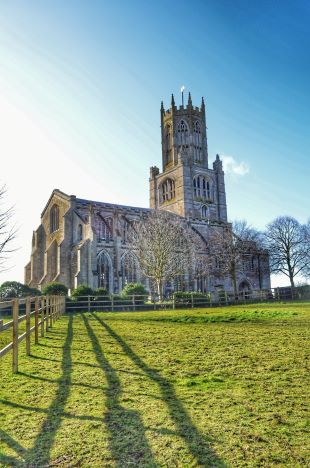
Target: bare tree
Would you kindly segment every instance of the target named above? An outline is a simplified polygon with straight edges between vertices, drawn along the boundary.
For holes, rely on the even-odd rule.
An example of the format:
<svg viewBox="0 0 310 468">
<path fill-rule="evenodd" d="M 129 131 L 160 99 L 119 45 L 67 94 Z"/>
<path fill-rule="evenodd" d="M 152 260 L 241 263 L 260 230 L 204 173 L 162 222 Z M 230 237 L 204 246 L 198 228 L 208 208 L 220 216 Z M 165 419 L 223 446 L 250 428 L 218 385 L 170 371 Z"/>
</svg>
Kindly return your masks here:
<svg viewBox="0 0 310 468">
<path fill-rule="evenodd" d="M 12 246 L 12 242 L 16 236 L 16 228 L 12 224 L 13 208 L 3 208 L 3 204 L 5 197 L 6 191 L 6 187 L 2 186 L 0 189 L 0 272 L 5 270 L 5 264 L 8 258 L 8 255 L 15 250 Z"/>
<path fill-rule="evenodd" d="M 213 271 L 214 275 L 222 277 L 229 276 L 232 282 L 235 296 L 238 292 L 237 283 L 238 274 L 243 273 L 246 260 L 250 258 L 259 251 L 262 246 L 261 234 L 249 225 L 244 221 L 236 221 L 230 226 L 214 228 L 210 236 L 210 248 L 214 258 L 215 262 Z"/>
<path fill-rule="evenodd" d="M 299 274 L 305 274 L 307 269 L 309 266 L 309 256 L 307 256 L 305 240 L 306 230 L 295 218 L 287 216 L 277 218 L 268 225 L 264 235 L 267 247 L 269 251 L 271 272 L 277 274 L 281 273 L 289 277 L 291 286 L 294 287 L 294 278 Z"/>
<path fill-rule="evenodd" d="M 310 218 L 307 223 L 302 228 L 303 232 L 304 246 L 304 251 L 306 263 L 305 270 L 304 268 L 303 274 L 306 278 L 310 278 Z"/>
<path fill-rule="evenodd" d="M 130 247 L 137 257 L 143 274 L 155 282 L 159 299 L 162 300 L 163 296 L 163 290 L 165 282 L 169 281 L 189 271 L 194 271 L 198 256 L 202 246 L 202 241 L 197 233 L 192 230 L 185 220 L 174 214 L 164 211 L 152 211 L 142 220 L 136 222 L 133 227 L 130 234 Z"/>
</svg>

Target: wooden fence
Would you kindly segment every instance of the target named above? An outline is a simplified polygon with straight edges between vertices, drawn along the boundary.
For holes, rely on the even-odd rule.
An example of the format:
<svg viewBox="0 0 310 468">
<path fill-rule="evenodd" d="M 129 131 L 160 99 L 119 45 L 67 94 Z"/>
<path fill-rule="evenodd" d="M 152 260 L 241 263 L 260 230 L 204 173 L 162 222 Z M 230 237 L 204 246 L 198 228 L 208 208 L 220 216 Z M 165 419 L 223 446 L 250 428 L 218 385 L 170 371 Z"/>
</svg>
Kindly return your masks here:
<svg viewBox="0 0 310 468">
<path fill-rule="evenodd" d="M 21 299 L 14 299 L 0 302 L 0 311 L 7 312 L 12 319 L 6 322 L 0 318 L 0 333 L 12 328 L 12 341 L 0 350 L 0 358 L 4 357 L 8 352 L 12 351 L 12 367 L 13 373 L 18 372 L 18 362 L 19 344 L 26 339 L 26 345 L 25 350 L 27 355 L 30 355 L 31 339 L 31 334 L 34 333 L 34 341 L 37 345 L 39 341 L 39 334 L 42 338 L 45 333 L 52 327 L 54 322 L 65 312 L 65 297 L 61 296 L 42 296 L 33 298 L 29 297 Z M 26 321 L 25 333 L 19 334 L 19 323 Z M 31 318 L 34 317 L 34 325 L 31 327 Z"/>
</svg>

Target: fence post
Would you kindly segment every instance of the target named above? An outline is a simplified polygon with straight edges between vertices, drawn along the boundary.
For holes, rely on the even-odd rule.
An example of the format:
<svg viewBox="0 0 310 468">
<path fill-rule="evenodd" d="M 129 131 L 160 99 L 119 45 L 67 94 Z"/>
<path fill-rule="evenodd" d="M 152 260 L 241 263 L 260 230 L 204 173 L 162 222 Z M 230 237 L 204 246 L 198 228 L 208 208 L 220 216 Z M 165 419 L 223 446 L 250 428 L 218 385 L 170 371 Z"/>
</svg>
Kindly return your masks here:
<svg viewBox="0 0 310 468">
<path fill-rule="evenodd" d="M 90 296 L 88 296 L 88 312 L 90 312 Z"/>
<path fill-rule="evenodd" d="M 53 325 L 54 308 L 54 296 L 51 296 L 50 300 L 49 315 L 49 323 L 51 329 Z"/>
<path fill-rule="evenodd" d="M 175 293 L 173 293 L 173 309 L 175 309 Z"/>
<path fill-rule="evenodd" d="M 191 307 L 194 308 L 194 301 L 193 292 L 191 292 Z"/>
<path fill-rule="evenodd" d="M 31 303 L 31 299 L 32 298 L 28 297 L 26 299 L 26 355 L 30 356 L 30 315 Z"/>
<path fill-rule="evenodd" d="M 18 332 L 19 300 L 15 298 L 12 302 L 13 308 L 13 361 L 12 365 L 13 369 L 13 373 L 17 373 L 18 371 Z"/>
<path fill-rule="evenodd" d="M 49 319 L 50 303 L 50 297 L 48 296 L 46 296 L 45 307 L 46 328 L 45 329 L 47 333 L 49 329 Z"/>
<path fill-rule="evenodd" d="M 225 300 L 227 306 L 228 304 L 228 298 L 226 290 L 225 291 Z"/>
<path fill-rule="evenodd" d="M 35 344 L 38 344 L 38 311 L 39 307 L 38 306 L 39 302 L 39 298 L 37 296 L 35 299 Z"/>
<path fill-rule="evenodd" d="M 45 300 L 42 296 L 41 301 L 41 337 L 45 336 L 44 335 L 44 320 L 45 314 L 44 310 L 45 306 Z"/>
<path fill-rule="evenodd" d="M 135 311 L 136 310 L 135 305 L 135 295 L 132 296 L 133 310 Z"/>
</svg>

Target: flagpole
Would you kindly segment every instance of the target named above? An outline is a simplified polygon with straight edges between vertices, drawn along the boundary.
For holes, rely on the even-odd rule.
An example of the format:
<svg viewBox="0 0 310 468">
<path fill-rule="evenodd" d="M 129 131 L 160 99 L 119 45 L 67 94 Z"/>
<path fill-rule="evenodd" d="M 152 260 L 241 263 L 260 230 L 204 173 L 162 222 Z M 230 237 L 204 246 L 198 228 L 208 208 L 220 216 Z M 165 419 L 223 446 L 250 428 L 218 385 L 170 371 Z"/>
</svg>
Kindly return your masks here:
<svg viewBox="0 0 310 468">
<path fill-rule="evenodd" d="M 183 108 L 184 106 L 184 91 L 185 87 L 186 86 L 182 85 L 181 90 L 182 104 Z"/>
</svg>

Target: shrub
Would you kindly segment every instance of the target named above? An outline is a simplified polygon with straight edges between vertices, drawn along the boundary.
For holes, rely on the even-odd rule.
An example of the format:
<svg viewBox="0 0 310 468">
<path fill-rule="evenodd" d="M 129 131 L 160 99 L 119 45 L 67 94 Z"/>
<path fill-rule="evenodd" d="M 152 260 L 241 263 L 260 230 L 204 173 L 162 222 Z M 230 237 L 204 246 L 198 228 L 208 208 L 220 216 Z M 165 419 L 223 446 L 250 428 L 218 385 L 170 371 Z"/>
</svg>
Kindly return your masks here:
<svg viewBox="0 0 310 468">
<path fill-rule="evenodd" d="M 64 284 L 56 282 L 53 282 L 48 284 L 43 288 L 42 293 L 45 295 L 57 295 L 66 296 L 68 293 L 68 289 Z"/>
<path fill-rule="evenodd" d="M 145 288 L 143 284 L 137 283 L 128 283 L 123 289 L 121 293 L 121 295 L 124 299 L 126 296 L 134 296 L 132 295 L 138 296 L 135 300 L 136 305 L 137 304 L 143 304 L 146 300 L 148 295 L 148 291 Z"/>
<path fill-rule="evenodd" d="M 71 296 L 76 299 L 83 296 L 94 296 L 94 290 L 90 287 L 86 285 L 80 285 L 72 291 Z"/>
<path fill-rule="evenodd" d="M 93 292 L 96 294 L 96 297 L 107 296 L 109 295 L 108 291 L 104 288 L 103 289 L 102 287 L 97 289 Z"/>
</svg>

